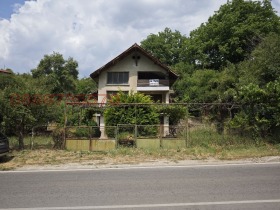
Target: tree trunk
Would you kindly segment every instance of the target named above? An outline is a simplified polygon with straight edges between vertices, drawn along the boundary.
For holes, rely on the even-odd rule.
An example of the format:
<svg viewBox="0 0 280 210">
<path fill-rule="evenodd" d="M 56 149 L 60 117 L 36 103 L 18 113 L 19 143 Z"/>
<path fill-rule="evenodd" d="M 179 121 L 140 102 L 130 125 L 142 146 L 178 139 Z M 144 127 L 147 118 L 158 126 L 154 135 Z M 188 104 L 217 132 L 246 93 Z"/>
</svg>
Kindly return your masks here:
<svg viewBox="0 0 280 210">
<path fill-rule="evenodd" d="M 20 130 L 19 134 L 18 138 L 19 136 L 18 140 L 19 146 L 19 150 L 25 149 L 24 148 L 24 136 L 22 130 L 21 132 Z"/>
<path fill-rule="evenodd" d="M 21 150 L 25 149 L 24 148 L 24 127 L 22 123 L 20 123 L 20 125 L 18 127 L 18 133 L 19 131 L 18 135 L 19 133 L 18 137 L 18 141 L 19 145 L 18 149 Z"/>
</svg>

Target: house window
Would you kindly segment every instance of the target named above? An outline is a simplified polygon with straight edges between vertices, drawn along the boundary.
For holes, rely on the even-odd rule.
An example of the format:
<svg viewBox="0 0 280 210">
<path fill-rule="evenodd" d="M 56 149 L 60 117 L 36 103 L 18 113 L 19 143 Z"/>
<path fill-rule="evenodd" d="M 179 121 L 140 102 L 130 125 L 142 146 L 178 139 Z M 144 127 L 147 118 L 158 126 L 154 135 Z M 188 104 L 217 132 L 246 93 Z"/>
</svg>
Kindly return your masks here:
<svg viewBox="0 0 280 210">
<path fill-rule="evenodd" d="M 107 75 L 107 84 L 128 84 L 129 72 L 108 72 Z"/>
</svg>

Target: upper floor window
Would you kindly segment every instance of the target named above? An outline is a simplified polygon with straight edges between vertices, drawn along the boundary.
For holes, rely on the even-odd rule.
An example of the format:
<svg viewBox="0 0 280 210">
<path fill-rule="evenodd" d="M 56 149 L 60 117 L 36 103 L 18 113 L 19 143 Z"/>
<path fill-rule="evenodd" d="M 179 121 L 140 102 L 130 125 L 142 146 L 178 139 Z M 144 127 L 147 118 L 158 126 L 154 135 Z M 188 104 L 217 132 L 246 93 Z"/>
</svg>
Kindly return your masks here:
<svg viewBox="0 0 280 210">
<path fill-rule="evenodd" d="M 108 72 L 107 75 L 107 84 L 128 84 L 129 74 L 129 72 Z"/>
</svg>

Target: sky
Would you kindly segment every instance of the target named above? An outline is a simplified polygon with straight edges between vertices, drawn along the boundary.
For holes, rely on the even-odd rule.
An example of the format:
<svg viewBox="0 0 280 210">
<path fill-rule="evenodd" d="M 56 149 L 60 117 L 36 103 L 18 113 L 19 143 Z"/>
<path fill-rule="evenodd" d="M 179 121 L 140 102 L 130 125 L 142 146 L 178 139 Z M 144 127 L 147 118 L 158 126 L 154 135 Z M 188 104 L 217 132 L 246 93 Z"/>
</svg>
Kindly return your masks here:
<svg viewBox="0 0 280 210">
<path fill-rule="evenodd" d="M 72 57 L 79 63 L 79 78 L 88 77 L 93 72 L 134 44 L 146 39 L 149 34 L 156 34 L 167 27 L 173 30 L 178 30 L 182 34 L 188 36 L 189 32 L 197 28 L 219 9 L 221 5 L 226 3 L 228 0 L 117 0 L 0 0 L 0 69 L 10 68 L 17 73 L 29 73 L 31 69 L 36 68 L 42 58 L 47 55 L 57 52 L 63 55 L 65 59 Z M 279 16 L 280 12 L 280 0 L 272 0 L 272 4 Z"/>
</svg>

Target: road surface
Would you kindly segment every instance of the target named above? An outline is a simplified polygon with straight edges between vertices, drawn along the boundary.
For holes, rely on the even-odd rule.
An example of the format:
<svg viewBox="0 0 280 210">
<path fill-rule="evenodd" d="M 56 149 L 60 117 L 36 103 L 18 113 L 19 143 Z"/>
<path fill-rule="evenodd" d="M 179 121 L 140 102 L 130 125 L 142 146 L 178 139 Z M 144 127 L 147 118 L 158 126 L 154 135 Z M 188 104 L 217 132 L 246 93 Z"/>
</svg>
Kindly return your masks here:
<svg viewBox="0 0 280 210">
<path fill-rule="evenodd" d="M 39 171 L 0 172 L 0 209 L 17 209 L 15 210 L 36 209 L 43 210 L 50 209 L 54 210 L 63 209 L 173 209 L 200 209 L 204 210 L 213 209 L 259 209 L 280 210 L 280 163 L 268 163 L 266 164 L 251 164 L 219 165 L 167 167 L 134 168 L 81 170 Z"/>
</svg>

